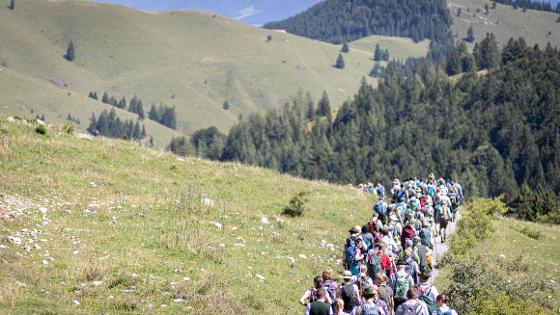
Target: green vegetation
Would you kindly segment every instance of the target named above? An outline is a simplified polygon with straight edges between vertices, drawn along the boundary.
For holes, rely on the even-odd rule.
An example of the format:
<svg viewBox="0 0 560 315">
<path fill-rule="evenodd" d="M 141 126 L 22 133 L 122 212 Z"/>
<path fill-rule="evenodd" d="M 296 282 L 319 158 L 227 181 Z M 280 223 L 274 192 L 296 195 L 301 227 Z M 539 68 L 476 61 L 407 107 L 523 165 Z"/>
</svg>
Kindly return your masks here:
<svg viewBox="0 0 560 315">
<path fill-rule="evenodd" d="M 305 197 L 306 193 L 305 192 L 301 192 L 297 194 L 290 200 L 290 201 L 288 206 L 283 209 L 282 214 L 291 217 L 300 217 L 304 215 L 306 207 L 305 208 L 305 204 L 308 200 Z"/>
<path fill-rule="evenodd" d="M 554 46 L 560 46 L 560 32 L 552 32 L 549 36 L 548 31 L 559 29 L 556 24 L 557 14 L 552 12 L 538 11 L 529 9 L 524 12 L 521 10 L 514 10 L 510 5 L 495 4 L 495 2 L 488 0 L 449 0 L 449 6 L 450 14 L 454 16 L 451 28 L 456 42 L 468 37 L 467 33 L 470 27 L 473 27 L 475 40 L 480 41 L 484 39 L 487 33 L 493 33 L 496 37 L 499 46 L 505 45 L 510 38 L 524 37 L 530 46 L 537 44 L 541 47 L 545 47 L 549 42 Z M 492 8 L 485 14 L 476 11 L 484 11 L 485 4 L 490 4 Z M 455 17 L 461 10 L 460 17 Z"/>
<path fill-rule="evenodd" d="M 339 244 L 347 233 L 340 226 L 350 226 L 368 217 L 372 200 L 356 189 L 295 178 L 269 170 L 232 164 L 211 162 L 194 158 L 177 159 L 174 155 L 146 149 L 130 142 L 101 139 L 91 141 L 78 139 L 58 127 L 48 127 L 47 136 L 35 134 L 35 126 L 20 122 L 8 123 L 5 118 L 0 118 L 0 245 L 0 313 L 13 314 L 131 314 L 208 314 L 208 310 L 226 314 L 296 314 L 304 311 L 296 301 L 311 284 L 311 278 L 328 266 L 341 270 L 336 262 L 342 249 L 331 250 L 326 244 Z M 305 215 L 298 218 L 282 217 L 281 212 L 293 196 L 306 191 Z M 6 220 L 4 213 L 16 209 L 24 209 L 24 217 Z M 5 237 L 18 235 L 24 240 L 18 246 Z"/>
<path fill-rule="evenodd" d="M 64 56 L 65 59 L 71 62 L 75 60 L 75 49 L 74 42 L 71 40 L 68 45 L 67 51 L 65 55 Z"/>
<path fill-rule="evenodd" d="M 412 39 L 397 37 L 390 37 L 374 35 L 362 38 L 350 43 L 350 47 L 353 51 L 357 51 L 371 58 L 376 46 L 378 45 L 385 48 L 391 52 L 391 57 L 396 59 L 405 60 L 410 57 L 417 58 L 426 57 L 429 51 L 430 41 L 426 40 L 415 43 Z"/>
<path fill-rule="evenodd" d="M 336 62 L 335 67 L 338 69 L 344 69 L 345 67 L 345 62 L 343 57 L 342 54 L 339 54 L 337 59 Z"/>
<path fill-rule="evenodd" d="M 276 33 L 210 14 L 187 11 L 154 14 L 114 5 L 73 0 L 63 2 L 51 1 L 17 0 L 17 11 L 26 14 L 13 14 L 9 9 L 0 10 L 0 37 L 2 44 L 0 62 L 4 71 L 0 72 L 1 112 L 11 115 L 34 115 L 31 111 L 44 113 L 53 122 L 64 123 L 68 114 L 80 119 L 75 129 L 83 131 L 88 127 L 91 112 L 97 114 L 110 107 L 95 104 L 83 97 L 93 89 L 129 100 L 135 96 L 143 100 L 146 112 L 149 105 L 163 103 L 176 108 L 178 131 L 188 135 L 198 129 L 215 126 L 223 132 L 229 129 L 239 118 L 260 109 L 279 108 L 286 100 L 287 95 L 295 94 L 300 89 L 307 91 L 317 100 L 325 89 L 335 104 L 340 104 L 357 91 L 361 77 L 366 76 L 373 65 L 371 58 L 372 46 L 367 53 L 351 51 L 345 55 L 345 72 L 331 67 L 340 50 L 340 45 L 333 45 L 286 34 Z M 152 129 L 147 125 L 147 133 L 154 137 L 157 147 L 163 148 L 177 132 L 163 128 Z M 400 46 L 403 42 L 411 42 L 401 47 L 403 54 L 417 50 L 412 42 L 399 38 L 379 37 Z M 70 63 L 61 57 L 66 53 L 70 39 L 77 45 L 76 60 Z M 225 112 L 222 107 L 225 99 L 235 106 Z M 117 115 L 123 120 L 133 117 L 117 110 Z M 268 35 L 275 39 L 267 42 Z"/>
<path fill-rule="evenodd" d="M 432 54 L 429 56 L 438 59 L 442 58 L 447 51 L 453 44 L 450 28 L 451 18 L 448 13 L 446 0 L 407 0 L 388 5 L 386 1 L 377 0 L 371 1 L 359 0 L 355 1 L 337 0 L 327 0 L 319 3 L 307 10 L 299 14 L 282 21 L 266 24 L 264 28 L 275 29 L 284 29 L 293 34 L 297 34 L 306 37 L 338 44 L 359 39 L 371 35 L 377 35 L 398 36 L 410 38 L 417 42 L 427 39 L 432 41 Z"/>
<path fill-rule="evenodd" d="M 340 183 L 363 183 L 373 178 L 383 181 L 429 171 L 460 181 L 470 196 L 498 196 L 505 193 L 506 201 L 511 201 L 516 196 L 520 186 L 526 183 L 532 188 L 540 186 L 560 194 L 560 140 L 549 135 L 557 134 L 559 121 L 554 119 L 560 110 L 559 100 L 556 96 L 560 90 L 560 51 L 551 47 L 543 49 L 527 47 L 523 40 L 511 40 L 500 52 L 493 36 L 489 35 L 476 48 L 473 55 L 468 52 L 465 45 L 460 45 L 452 51 L 447 70 L 452 73 L 463 70 L 470 71 L 451 81 L 442 67 L 435 67 L 427 60 L 410 60 L 403 64 L 395 61 L 389 62 L 377 89 L 363 81 L 358 93 L 339 108 L 333 116 L 325 96 L 319 103 L 315 118 L 309 115 L 309 101 L 300 93 L 282 109 L 250 115 L 230 130 L 221 157 L 222 161 L 236 161 L 271 168 L 312 179 L 322 179 Z"/>
<path fill-rule="evenodd" d="M 450 303 L 461 314 L 486 314 L 519 315 L 526 314 L 530 308 L 532 314 L 554 314 L 560 305 L 560 294 L 557 272 L 554 267 L 560 262 L 558 237 L 560 233 L 558 226 L 530 223 L 503 218 L 498 215 L 507 211 L 505 204 L 498 199 L 478 199 L 469 204 L 455 234 L 451 238 L 450 254 L 444 259 L 444 279 L 440 279 L 440 289 L 448 293 L 450 298 Z"/>
</svg>

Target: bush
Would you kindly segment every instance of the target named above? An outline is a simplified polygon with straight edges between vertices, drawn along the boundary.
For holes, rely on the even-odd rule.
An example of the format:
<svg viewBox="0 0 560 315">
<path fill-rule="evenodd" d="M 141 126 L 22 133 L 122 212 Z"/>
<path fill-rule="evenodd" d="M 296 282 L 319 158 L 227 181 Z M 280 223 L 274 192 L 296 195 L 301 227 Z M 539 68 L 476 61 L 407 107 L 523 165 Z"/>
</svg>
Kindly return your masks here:
<svg viewBox="0 0 560 315">
<path fill-rule="evenodd" d="M 63 128 L 64 132 L 67 134 L 73 134 L 74 132 L 74 126 L 70 124 L 65 124 Z"/>
<path fill-rule="evenodd" d="M 43 125 L 39 125 L 35 128 L 35 132 L 38 134 L 45 135 L 47 134 L 47 130 L 45 126 Z"/>
<path fill-rule="evenodd" d="M 302 192 L 300 192 L 290 200 L 289 205 L 283 209 L 282 214 L 287 216 L 294 217 L 298 217 L 303 216 L 304 213 L 306 209 L 305 208 L 305 204 L 308 200 L 304 197 L 306 193 Z"/>
</svg>

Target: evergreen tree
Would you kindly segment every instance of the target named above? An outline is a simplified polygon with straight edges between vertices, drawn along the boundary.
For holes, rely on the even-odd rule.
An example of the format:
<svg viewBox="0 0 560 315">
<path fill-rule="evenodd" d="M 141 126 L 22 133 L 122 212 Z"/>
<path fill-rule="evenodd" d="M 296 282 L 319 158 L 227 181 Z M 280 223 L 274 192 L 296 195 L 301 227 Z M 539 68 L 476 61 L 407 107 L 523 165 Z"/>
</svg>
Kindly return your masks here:
<svg viewBox="0 0 560 315">
<path fill-rule="evenodd" d="M 313 121 L 315 116 L 315 106 L 311 95 L 310 92 L 307 92 L 305 96 L 306 110 L 306 119 L 309 121 Z"/>
<path fill-rule="evenodd" d="M 467 38 L 466 36 L 465 41 L 471 43 L 475 42 L 475 37 L 474 30 L 472 25 L 470 25 L 467 34 Z"/>
<path fill-rule="evenodd" d="M 67 51 L 64 57 L 67 60 L 71 62 L 75 60 L 75 48 L 74 44 L 72 40 L 71 39 L 68 45 Z"/>
<path fill-rule="evenodd" d="M 489 5 L 486 3 L 484 7 L 485 11 L 485 15 L 488 15 L 489 13 L 489 9 L 490 11 Z"/>
<path fill-rule="evenodd" d="M 109 97 L 107 91 L 105 91 L 102 97 L 102 102 L 106 104 L 110 104 L 109 101 Z"/>
<path fill-rule="evenodd" d="M 349 47 L 347 42 L 344 42 L 342 46 L 341 51 L 343 53 L 348 53 L 349 51 Z"/>
<path fill-rule="evenodd" d="M 230 104 L 228 100 L 225 100 L 222 107 L 223 107 L 223 109 L 227 111 L 228 109 L 229 111 L 230 105 Z"/>
<path fill-rule="evenodd" d="M 345 67 L 345 62 L 343 57 L 342 54 L 339 54 L 339 55 L 336 62 L 335 67 L 339 69 L 344 69 Z"/>
<path fill-rule="evenodd" d="M 496 1 L 493 1 L 492 4 L 492 9 L 496 9 L 497 8 L 497 4 Z"/>
<path fill-rule="evenodd" d="M 380 47 L 379 44 L 376 44 L 374 52 L 374 61 L 378 62 L 382 60 L 382 52 Z"/>
<path fill-rule="evenodd" d="M 372 77 L 377 78 L 383 78 L 384 76 L 385 70 L 379 63 L 375 63 L 369 75 Z"/>
<path fill-rule="evenodd" d="M 143 106 L 143 103 L 141 99 L 138 99 L 137 103 L 136 104 L 136 113 L 137 113 L 140 120 L 144 120 L 145 118 L 145 114 Z"/>
<path fill-rule="evenodd" d="M 497 67 L 500 63 L 500 53 L 496 39 L 494 34 L 491 33 L 487 33 L 485 39 L 481 41 L 479 45 L 475 45 L 475 49 L 473 50 L 473 54 L 477 64 L 482 69 L 493 69 Z"/>
<path fill-rule="evenodd" d="M 460 17 L 462 13 L 462 9 L 460 6 L 457 11 L 457 12 L 456 16 L 459 17 Z"/>
<path fill-rule="evenodd" d="M 15 11 L 15 0 L 10 0 L 10 2 L 8 6 L 9 9 L 13 11 Z"/>
<path fill-rule="evenodd" d="M 330 102 L 328 95 L 326 91 L 324 91 L 320 100 L 317 106 L 317 113 L 316 111 L 317 116 L 324 117 L 331 117 L 332 113 Z"/>
</svg>

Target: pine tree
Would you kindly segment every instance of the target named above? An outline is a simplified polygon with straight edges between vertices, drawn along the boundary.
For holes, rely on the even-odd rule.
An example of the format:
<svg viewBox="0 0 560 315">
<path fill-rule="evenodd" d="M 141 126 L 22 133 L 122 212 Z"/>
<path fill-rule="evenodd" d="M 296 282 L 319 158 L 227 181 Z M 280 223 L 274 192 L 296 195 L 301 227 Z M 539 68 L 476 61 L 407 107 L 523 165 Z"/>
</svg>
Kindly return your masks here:
<svg viewBox="0 0 560 315">
<path fill-rule="evenodd" d="M 329 97 L 326 91 L 324 91 L 320 100 L 317 106 L 317 116 L 326 117 L 332 114 Z"/>
<path fill-rule="evenodd" d="M 484 7 L 485 9 L 485 15 L 488 15 L 489 13 L 489 5 L 486 3 Z"/>
<path fill-rule="evenodd" d="M 228 100 L 225 100 L 223 104 L 223 109 L 227 111 L 228 109 L 229 111 L 230 105 L 230 104 Z"/>
<path fill-rule="evenodd" d="M 472 25 L 470 25 L 470 26 L 467 33 L 467 38 L 466 36 L 465 41 L 470 42 L 468 43 L 473 43 L 475 40 L 474 30 Z"/>
<path fill-rule="evenodd" d="M 335 67 L 339 69 L 344 69 L 345 67 L 345 62 L 343 57 L 340 53 L 337 59 Z"/>
<path fill-rule="evenodd" d="M 67 51 L 64 57 L 67 60 L 71 62 L 75 60 L 75 48 L 74 44 L 72 40 L 71 39 L 68 45 Z"/>
<path fill-rule="evenodd" d="M 496 1 L 493 1 L 492 4 L 492 9 L 496 9 L 497 8 L 497 4 Z"/>
<path fill-rule="evenodd" d="M 139 99 L 136 104 L 136 112 L 141 120 L 144 120 L 145 118 L 145 113 L 143 108 L 143 104 L 142 100 Z"/>
<path fill-rule="evenodd" d="M 374 61 L 378 62 L 382 60 L 382 52 L 380 47 L 379 44 L 376 44 L 375 50 L 374 53 Z"/>
<path fill-rule="evenodd" d="M 15 11 L 15 0 L 11 0 L 8 6 L 9 9 L 13 11 Z"/>
<path fill-rule="evenodd" d="M 347 43 L 345 41 L 342 46 L 341 51 L 343 53 L 348 53 L 349 51 L 349 47 Z"/>
<path fill-rule="evenodd" d="M 102 102 L 106 104 L 109 104 L 109 97 L 107 91 L 105 91 L 102 97 Z"/>
<path fill-rule="evenodd" d="M 460 6 L 457 11 L 457 12 L 456 16 L 459 17 L 460 17 L 462 12 L 462 8 Z"/>
</svg>

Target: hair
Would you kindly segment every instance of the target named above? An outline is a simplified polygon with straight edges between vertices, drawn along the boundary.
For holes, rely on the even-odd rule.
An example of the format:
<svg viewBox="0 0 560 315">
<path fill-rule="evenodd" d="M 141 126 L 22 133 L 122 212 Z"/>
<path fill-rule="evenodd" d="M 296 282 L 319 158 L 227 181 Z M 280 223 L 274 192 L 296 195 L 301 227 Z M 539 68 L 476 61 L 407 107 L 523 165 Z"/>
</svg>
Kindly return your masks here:
<svg viewBox="0 0 560 315">
<path fill-rule="evenodd" d="M 448 303 L 448 299 L 447 295 L 441 294 L 437 296 L 436 301 L 442 303 L 442 304 L 446 304 Z"/>
<path fill-rule="evenodd" d="M 407 299 L 417 299 L 419 295 L 420 290 L 418 286 L 416 285 L 414 285 L 408 290 L 406 295 Z"/>
<path fill-rule="evenodd" d="M 335 302 L 335 314 L 339 314 L 344 308 L 344 300 L 340 298 L 337 298 Z"/>
<path fill-rule="evenodd" d="M 320 276 L 316 276 L 314 279 L 314 284 L 317 289 L 321 287 L 321 282 L 322 284 L 323 278 Z"/>
<path fill-rule="evenodd" d="M 389 229 L 385 226 L 380 230 L 381 234 L 383 234 L 385 236 L 389 234 Z"/>
<path fill-rule="evenodd" d="M 409 247 L 407 247 L 404 251 L 406 257 L 411 257 L 412 253 L 412 249 Z"/>
<path fill-rule="evenodd" d="M 375 283 L 378 284 L 384 283 L 388 281 L 388 278 L 386 274 L 382 272 L 380 272 L 375 275 Z"/>
<path fill-rule="evenodd" d="M 359 266 L 359 272 L 361 273 L 363 273 L 367 272 L 367 265 L 363 264 Z"/>
<path fill-rule="evenodd" d="M 323 280 L 333 280 L 334 274 L 334 273 L 333 269 L 329 267 L 330 268 L 327 268 L 323 271 L 322 276 Z"/>
<path fill-rule="evenodd" d="M 316 293 L 318 298 L 320 299 L 323 298 L 323 299 L 327 297 L 327 290 L 324 288 L 319 288 Z"/>
</svg>

